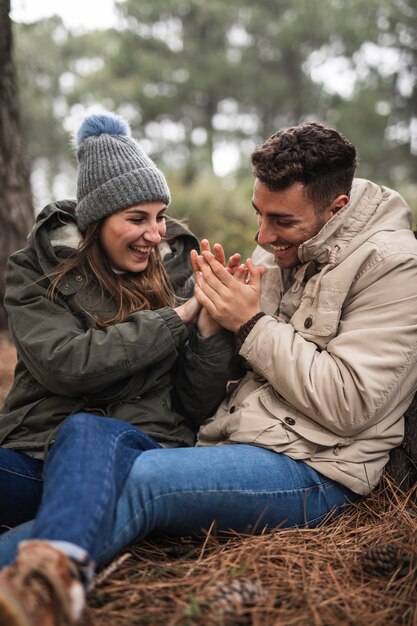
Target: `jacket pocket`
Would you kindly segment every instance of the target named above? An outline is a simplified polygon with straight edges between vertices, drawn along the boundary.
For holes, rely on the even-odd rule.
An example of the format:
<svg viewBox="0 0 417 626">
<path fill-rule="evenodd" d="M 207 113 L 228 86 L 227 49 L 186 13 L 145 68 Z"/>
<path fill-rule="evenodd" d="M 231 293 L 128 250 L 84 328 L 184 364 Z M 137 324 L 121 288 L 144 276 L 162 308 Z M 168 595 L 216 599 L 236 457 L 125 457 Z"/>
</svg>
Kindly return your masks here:
<svg viewBox="0 0 417 626">
<path fill-rule="evenodd" d="M 2 446 L 13 433 L 20 428 L 27 417 L 33 409 L 43 402 L 44 398 L 40 398 L 24 407 L 10 412 L 6 415 L 1 415 L 2 426 L 5 426 L 1 429 L 0 436 L 0 446 Z M 18 443 L 15 448 L 19 447 Z M 23 447 L 26 444 L 22 444 Z"/>
<path fill-rule="evenodd" d="M 283 423 L 286 430 L 295 434 L 301 438 L 309 442 L 324 448 L 347 445 L 350 441 L 349 438 L 345 438 L 333 433 L 311 419 L 296 410 L 285 403 L 282 399 L 278 399 L 276 394 L 272 387 L 270 387 L 262 392 L 260 396 L 260 402 L 274 417 Z"/>
<path fill-rule="evenodd" d="M 323 348 L 327 345 L 329 341 L 337 335 L 343 304 L 346 297 L 346 293 L 330 290 L 327 291 L 322 289 L 316 302 L 312 304 L 309 296 L 305 293 L 299 307 L 292 317 L 290 322 L 294 328 L 301 336 Z"/>
</svg>

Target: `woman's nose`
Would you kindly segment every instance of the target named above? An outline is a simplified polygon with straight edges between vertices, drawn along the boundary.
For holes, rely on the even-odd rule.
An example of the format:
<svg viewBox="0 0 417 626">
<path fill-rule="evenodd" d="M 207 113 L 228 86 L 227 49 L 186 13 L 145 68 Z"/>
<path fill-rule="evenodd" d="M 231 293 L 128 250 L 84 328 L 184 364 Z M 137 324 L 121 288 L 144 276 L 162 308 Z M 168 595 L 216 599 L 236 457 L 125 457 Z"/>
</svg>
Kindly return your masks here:
<svg viewBox="0 0 417 626">
<path fill-rule="evenodd" d="M 157 244 L 162 240 L 162 236 L 159 229 L 159 225 L 160 224 L 156 223 L 154 224 L 149 226 L 144 234 L 144 237 L 150 242 Z"/>
</svg>

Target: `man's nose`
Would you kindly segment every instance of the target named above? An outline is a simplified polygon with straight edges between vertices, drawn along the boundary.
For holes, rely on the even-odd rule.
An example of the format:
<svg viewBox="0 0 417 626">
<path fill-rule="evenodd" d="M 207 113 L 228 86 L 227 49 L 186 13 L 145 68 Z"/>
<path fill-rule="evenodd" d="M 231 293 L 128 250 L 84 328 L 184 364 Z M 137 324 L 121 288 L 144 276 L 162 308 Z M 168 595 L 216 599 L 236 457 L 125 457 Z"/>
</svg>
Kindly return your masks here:
<svg viewBox="0 0 417 626">
<path fill-rule="evenodd" d="M 277 239 L 277 234 L 276 229 L 273 228 L 266 220 L 262 220 L 261 225 L 260 223 L 258 232 L 257 241 L 261 245 L 272 243 Z"/>
</svg>

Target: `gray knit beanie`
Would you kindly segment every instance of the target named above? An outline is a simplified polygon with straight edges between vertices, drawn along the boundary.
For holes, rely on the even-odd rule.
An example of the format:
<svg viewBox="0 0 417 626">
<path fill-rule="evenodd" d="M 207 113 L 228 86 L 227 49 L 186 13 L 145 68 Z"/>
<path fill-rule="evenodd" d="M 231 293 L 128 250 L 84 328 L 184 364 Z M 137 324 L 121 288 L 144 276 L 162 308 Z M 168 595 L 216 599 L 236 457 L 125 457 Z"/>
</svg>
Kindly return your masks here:
<svg viewBox="0 0 417 626">
<path fill-rule="evenodd" d="M 112 113 L 93 114 L 86 118 L 79 129 L 76 138 L 77 155 L 79 164 L 77 187 L 77 205 L 75 210 L 78 226 L 82 231 L 89 225 L 120 210 L 138 204 L 154 201 L 161 201 L 167 205 L 170 203 L 170 192 L 165 177 L 155 164 L 143 151 L 139 145 L 131 136 L 129 124 L 122 118 Z"/>
</svg>

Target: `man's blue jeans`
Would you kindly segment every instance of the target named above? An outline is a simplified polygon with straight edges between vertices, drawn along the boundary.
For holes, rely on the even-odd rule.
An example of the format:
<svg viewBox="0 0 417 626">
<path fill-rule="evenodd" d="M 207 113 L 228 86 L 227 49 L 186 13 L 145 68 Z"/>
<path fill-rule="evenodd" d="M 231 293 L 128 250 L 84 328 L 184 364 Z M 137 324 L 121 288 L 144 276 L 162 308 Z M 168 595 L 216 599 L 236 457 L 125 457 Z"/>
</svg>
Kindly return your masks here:
<svg viewBox="0 0 417 626">
<path fill-rule="evenodd" d="M 209 528 L 214 519 L 219 531 L 233 529 L 239 532 L 258 532 L 266 527 L 315 526 L 331 511 L 338 513 L 358 496 L 348 489 L 321 475 L 301 461 L 255 446 L 242 444 L 207 447 L 165 449 L 131 425 L 116 420 L 84 414 L 78 414 L 68 419 L 61 430 L 46 463 L 44 496 L 34 523 L 21 526 L 1 536 L 0 543 L 0 565 L 10 561 L 20 540 L 27 537 L 68 542 L 84 549 L 99 567 L 110 560 L 128 543 L 139 540 L 154 530 L 175 534 L 197 533 Z"/>
</svg>

